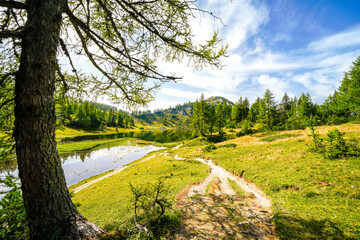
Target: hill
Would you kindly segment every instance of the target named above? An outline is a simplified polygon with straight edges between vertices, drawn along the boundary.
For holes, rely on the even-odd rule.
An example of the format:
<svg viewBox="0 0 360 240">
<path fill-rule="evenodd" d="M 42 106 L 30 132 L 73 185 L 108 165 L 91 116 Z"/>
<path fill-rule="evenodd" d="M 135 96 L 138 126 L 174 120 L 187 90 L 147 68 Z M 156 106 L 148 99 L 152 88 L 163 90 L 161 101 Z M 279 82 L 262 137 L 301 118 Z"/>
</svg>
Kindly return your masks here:
<svg viewBox="0 0 360 240">
<path fill-rule="evenodd" d="M 133 116 L 135 121 L 135 125 L 154 126 L 177 127 L 189 127 L 190 123 L 190 118 L 192 114 L 194 102 L 189 102 L 187 103 L 179 104 L 174 107 L 171 107 L 167 109 L 161 109 L 152 111 L 147 111 L 141 112 L 141 111 L 133 113 L 132 117 Z M 217 96 L 213 96 L 205 100 L 208 104 L 215 105 L 226 103 L 228 105 L 234 105 L 234 103 L 223 97 Z"/>
</svg>

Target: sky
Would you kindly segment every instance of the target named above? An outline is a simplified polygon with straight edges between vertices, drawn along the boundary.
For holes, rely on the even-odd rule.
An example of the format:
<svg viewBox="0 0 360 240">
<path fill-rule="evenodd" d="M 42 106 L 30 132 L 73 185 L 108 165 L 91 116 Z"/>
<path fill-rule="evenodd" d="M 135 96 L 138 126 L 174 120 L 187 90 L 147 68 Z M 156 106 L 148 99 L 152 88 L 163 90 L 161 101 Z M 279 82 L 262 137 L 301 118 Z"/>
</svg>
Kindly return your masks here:
<svg viewBox="0 0 360 240">
<path fill-rule="evenodd" d="M 344 72 L 349 70 L 353 61 L 360 55 L 360 0 L 354 0 L 210 0 L 199 0 L 198 5 L 221 18 L 222 23 L 210 17 L 203 17 L 192 20 L 191 24 L 196 41 L 201 43 L 210 38 L 214 31 L 218 31 L 223 43 L 229 45 L 228 57 L 221 59 L 224 66 L 221 70 L 205 68 L 201 71 L 195 71 L 185 64 L 158 62 L 159 71 L 166 73 L 176 73 L 184 78 L 176 83 L 164 83 L 155 96 L 155 100 L 148 105 L 147 109 L 151 110 L 170 107 L 177 104 L 197 100 L 203 92 L 205 98 L 213 96 L 221 96 L 235 102 L 241 97 L 246 97 L 252 102 L 258 97 L 263 97 L 265 90 L 269 88 L 279 103 L 285 92 L 292 97 L 307 93 L 311 95 L 313 102 L 320 104 L 338 88 L 343 77 Z"/>
</svg>

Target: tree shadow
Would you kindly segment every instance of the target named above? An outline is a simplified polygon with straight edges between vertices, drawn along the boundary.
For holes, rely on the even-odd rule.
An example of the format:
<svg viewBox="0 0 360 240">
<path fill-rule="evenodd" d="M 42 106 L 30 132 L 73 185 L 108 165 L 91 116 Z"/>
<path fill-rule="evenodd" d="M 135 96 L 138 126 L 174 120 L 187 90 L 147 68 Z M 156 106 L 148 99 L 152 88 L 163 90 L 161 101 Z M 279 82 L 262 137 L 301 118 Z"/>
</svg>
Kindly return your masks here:
<svg viewBox="0 0 360 240">
<path fill-rule="evenodd" d="M 273 222 L 275 223 L 276 227 L 276 231 L 280 239 L 284 239 L 301 240 L 310 239 L 315 240 L 319 239 L 320 240 L 347 240 L 356 239 L 345 235 L 343 231 L 339 227 L 337 224 L 329 220 L 308 220 L 301 218 L 297 218 L 280 213 L 276 213 L 273 218 Z"/>
</svg>

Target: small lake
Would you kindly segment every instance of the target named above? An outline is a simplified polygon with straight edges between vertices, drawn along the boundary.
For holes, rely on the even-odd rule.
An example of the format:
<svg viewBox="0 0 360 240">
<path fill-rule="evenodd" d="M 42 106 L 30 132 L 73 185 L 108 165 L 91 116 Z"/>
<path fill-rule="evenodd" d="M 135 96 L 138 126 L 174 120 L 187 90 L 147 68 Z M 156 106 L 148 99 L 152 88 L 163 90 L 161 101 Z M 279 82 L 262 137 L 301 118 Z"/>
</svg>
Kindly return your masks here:
<svg viewBox="0 0 360 240">
<path fill-rule="evenodd" d="M 65 157 L 60 157 L 65 175 L 67 186 L 70 186 L 90 177 L 112 170 L 116 169 L 143 157 L 152 152 L 162 149 L 162 147 L 158 147 L 151 145 L 145 146 L 123 145 L 114 147 L 99 149 L 97 150 L 84 152 Z M 18 171 L 16 167 L 7 169 L 0 173 L 1 178 L 7 174 L 18 176 Z"/>
<path fill-rule="evenodd" d="M 60 156 L 65 175 L 67 185 L 70 186 L 90 177 L 112 170 L 116 169 L 141 158 L 154 151 L 155 151 L 163 148 L 151 145 L 144 146 L 136 145 L 134 140 L 129 140 L 118 146 L 93 150 L 89 150 Z M 78 141 L 88 141 L 102 139 L 129 138 L 134 138 L 162 143 L 182 141 L 188 139 L 191 135 L 191 131 L 187 130 L 170 130 L 166 131 L 155 130 L 151 131 L 142 131 L 122 133 L 103 135 L 89 135 L 63 139 L 62 143 Z M 0 177 L 3 177 L 7 174 L 18 175 L 18 171 L 15 163 L 8 166 L 0 166 Z"/>
</svg>

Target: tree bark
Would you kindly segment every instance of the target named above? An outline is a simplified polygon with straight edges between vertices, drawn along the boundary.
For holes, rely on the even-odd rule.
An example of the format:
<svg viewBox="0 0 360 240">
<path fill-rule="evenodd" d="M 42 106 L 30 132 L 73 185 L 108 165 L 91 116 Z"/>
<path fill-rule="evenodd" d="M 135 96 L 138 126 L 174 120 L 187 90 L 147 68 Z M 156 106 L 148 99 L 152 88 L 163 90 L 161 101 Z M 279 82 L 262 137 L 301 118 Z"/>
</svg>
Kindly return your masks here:
<svg viewBox="0 0 360 240">
<path fill-rule="evenodd" d="M 63 7 L 66 2 L 62 0 L 49 1 L 45 0 L 27 0 L 27 7 L 28 18 L 23 37 L 20 65 L 15 84 L 16 103 L 15 112 L 15 127 L 16 151 L 24 201 L 30 231 L 31 239 L 96 239 L 98 233 L 103 232 L 100 228 L 84 219 L 77 210 L 72 202 L 66 185 L 65 178 L 56 146 L 55 135 L 55 107 L 54 100 L 55 82 L 56 56 L 62 18 L 61 16 Z"/>
</svg>

